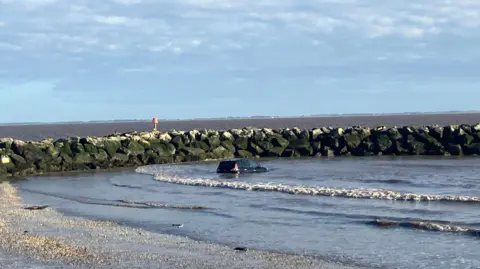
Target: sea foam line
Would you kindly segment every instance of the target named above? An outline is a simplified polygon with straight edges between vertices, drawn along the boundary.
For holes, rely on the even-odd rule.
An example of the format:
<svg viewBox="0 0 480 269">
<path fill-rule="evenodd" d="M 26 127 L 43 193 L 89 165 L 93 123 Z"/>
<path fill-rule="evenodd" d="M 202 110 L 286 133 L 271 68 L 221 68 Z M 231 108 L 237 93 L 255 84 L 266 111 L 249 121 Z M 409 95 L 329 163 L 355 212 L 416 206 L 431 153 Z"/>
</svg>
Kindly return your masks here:
<svg viewBox="0 0 480 269">
<path fill-rule="evenodd" d="M 364 199 L 397 200 L 410 201 L 438 201 L 459 202 L 480 203 L 480 197 L 472 196 L 439 195 L 429 194 L 425 194 L 405 193 L 388 190 L 376 189 L 356 189 L 334 188 L 325 187 L 297 186 L 278 184 L 252 183 L 242 182 L 237 181 L 233 182 L 209 179 L 193 178 L 183 178 L 160 171 L 150 171 L 140 166 L 136 171 L 140 173 L 153 175 L 156 180 L 162 182 L 193 186 L 199 186 L 217 188 L 224 188 L 251 191 L 259 191 L 280 192 L 295 195 L 313 195 L 337 197 Z"/>
<path fill-rule="evenodd" d="M 369 224 L 384 228 L 398 227 L 423 230 L 429 231 L 444 232 L 461 233 L 470 235 L 475 236 L 480 236 L 480 229 L 469 227 L 452 225 L 432 222 L 428 221 L 395 221 L 383 219 L 378 219 L 367 224 Z"/>
</svg>

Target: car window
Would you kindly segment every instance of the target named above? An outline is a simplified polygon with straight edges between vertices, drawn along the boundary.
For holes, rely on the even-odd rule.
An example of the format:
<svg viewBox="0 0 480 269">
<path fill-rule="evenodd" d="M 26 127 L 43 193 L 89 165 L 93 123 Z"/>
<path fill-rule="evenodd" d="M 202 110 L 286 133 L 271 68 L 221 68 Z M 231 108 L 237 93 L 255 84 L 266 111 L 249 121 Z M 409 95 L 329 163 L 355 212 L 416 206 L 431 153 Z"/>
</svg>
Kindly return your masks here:
<svg viewBox="0 0 480 269">
<path fill-rule="evenodd" d="M 219 168 L 222 169 L 230 169 L 234 167 L 234 162 L 230 161 L 223 161 L 225 162 L 221 162 L 219 165 Z"/>
<path fill-rule="evenodd" d="M 238 162 L 240 167 L 244 168 L 248 167 L 248 164 L 244 161 L 246 160 L 239 160 Z"/>
</svg>

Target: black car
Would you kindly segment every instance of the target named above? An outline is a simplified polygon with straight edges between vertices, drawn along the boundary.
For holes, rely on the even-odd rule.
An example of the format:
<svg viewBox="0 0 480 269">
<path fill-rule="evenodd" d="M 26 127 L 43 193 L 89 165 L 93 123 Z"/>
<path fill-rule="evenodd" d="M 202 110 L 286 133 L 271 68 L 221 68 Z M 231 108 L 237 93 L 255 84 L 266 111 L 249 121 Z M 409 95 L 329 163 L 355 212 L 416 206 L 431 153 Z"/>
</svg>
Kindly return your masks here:
<svg viewBox="0 0 480 269">
<path fill-rule="evenodd" d="M 246 159 L 235 159 L 233 160 L 229 160 L 221 161 L 218 166 L 217 171 L 217 173 L 238 174 L 239 173 L 257 173 L 266 172 L 269 170 L 256 162 L 252 160 Z"/>
</svg>

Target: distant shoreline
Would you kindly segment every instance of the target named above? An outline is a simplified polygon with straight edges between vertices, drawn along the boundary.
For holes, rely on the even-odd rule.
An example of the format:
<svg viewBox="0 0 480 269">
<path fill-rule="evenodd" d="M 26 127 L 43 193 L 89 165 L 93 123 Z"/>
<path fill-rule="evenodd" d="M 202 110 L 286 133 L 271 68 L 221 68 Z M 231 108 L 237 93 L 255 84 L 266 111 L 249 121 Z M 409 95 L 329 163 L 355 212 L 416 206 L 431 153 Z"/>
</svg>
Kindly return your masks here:
<svg viewBox="0 0 480 269">
<path fill-rule="evenodd" d="M 250 126 L 261 128 L 288 128 L 297 127 L 301 129 L 311 129 L 319 127 L 346 127 L 355 126 L 374 127 L 382 125 L 389 127 L 411 125 L 415 126 L 434 125 L 475 124 L 480 122 L 480 112 L 467 112 L 404 114 L 359 115 L 321 116 L 287 117 L 261 118 L 204 119 L 184 120 L 159 120 L 158 129 L 162 131 L 178 130 L 183 131 L 206 129 L 225 130 Z M 94 136 L 105 136 L 117 132 L 123 133 L 135 131 L 148 131 L 153 129 L 152 123 L 148 120 L 139 120 L 137 121 L 117 121 L 95 122 L 57 123 L 37 123 L 0 125 L 0 138 L 9 137 L 22 140 L 41 140 L 47 138 L 58 138 Z"/>
<path fill-rule="evenodd" d="M 414 112 L 392 113 L 362 113 L 340 114 L 322 114 L 312 115 L 290 116 L 261 116 L 239 117 L 226 117 L 204 118 L 171 119 L 165 119 L 159 118 L 159 122 L 173 122 L 196 121 L 214 121 L 237 120 L 251 120 L 274 119 L 291 119 L 314 118 L 325 118 L 332 117 L 336 118 L 351 117 L 376 117 L 399 116 L 443 115 L 450 114 L 480 114 L 480 110 L 474 110 L 470 111 L 450 111 L 428 112 Z M 150 122 L 150 119 L 123 119 L 118 120 L 97 120 L 75 121 L 45 122 L 20 122 L 0 123 L 0 126 L 18 126 L 41 125 L 58 125 L 81 124 L 104 124 L 127 123 L 141 123 Z"/>
</svg>

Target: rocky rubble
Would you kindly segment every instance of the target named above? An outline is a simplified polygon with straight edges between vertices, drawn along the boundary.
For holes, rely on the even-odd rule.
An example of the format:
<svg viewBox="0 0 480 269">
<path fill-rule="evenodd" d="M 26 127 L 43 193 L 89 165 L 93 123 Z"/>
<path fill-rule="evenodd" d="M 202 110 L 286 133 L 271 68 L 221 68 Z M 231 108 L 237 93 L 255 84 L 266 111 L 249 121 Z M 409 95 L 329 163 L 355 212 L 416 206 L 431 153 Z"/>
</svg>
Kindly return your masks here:
<svg viewBox="0 0 480 269">
<path fill-rule="evenodd" d="M 203 130 L 156 132 L 136 132 L 111 135 L 104 137 L 77 137 L 57 140 L 49 139 L 41 141 L 24 141 L 7 138 L 0 139 L 0 177 L 35 175 L 51 172 L 129 167 L 134 167 L 151 164 L 173 163 L 239 157 L 289 157 L 312 156 L 363 156 L 386 155 L 476 155 L 480 153 L 480 124 L 472 125 L 464 125 L 438 126 L 428 126 L 418 127 L 408 126 L 389 128 L 382 126 L 374 128 L 359 127 L 339 128 L 323 127 L 310 130 L 292 129 L 245 128 L 219 131 L 215 130 Z"/>
</svg>

